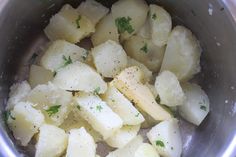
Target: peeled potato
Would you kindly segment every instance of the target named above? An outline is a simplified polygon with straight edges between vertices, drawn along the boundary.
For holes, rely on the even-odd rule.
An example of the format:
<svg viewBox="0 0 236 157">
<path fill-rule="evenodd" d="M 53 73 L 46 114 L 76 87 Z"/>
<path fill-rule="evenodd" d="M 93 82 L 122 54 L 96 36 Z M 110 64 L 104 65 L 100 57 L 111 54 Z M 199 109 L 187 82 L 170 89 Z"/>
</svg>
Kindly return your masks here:
<svg viewBox="0 0 236 157">
<path fill-rule="evenodd" d="M 116 24 L 118 27 L 118 31 L 120 27 L 121 28 L 120 32 L 121 34 L 121 41 L 123 41 L 129 38 L 141 28 L 145 22 L 147 15 L 148 10 L 148 6 L 144 0 L 120 0 L 113 4 L 111 9 L 112 15 L 115 21 L 117 21 Z M 122 27 L 125 22 L 126 26 L 130 26 L 129 29 L 124 29 L 124 27 Z M 122 30 L 124 31 L 121 32 L 121 29 Z"/>
<path fill-rule="evenodd" d="M 118 44 L 119 42 L 119 36 L 117 28 L 115 24 L 115 20 L 113 18 L 111 14 L 109 14 L 103 18 L 97 25 L 96 27 L 96 31 L 91 37 L 91 41 L 92 39 L 93 46 L 96 46 L 105 42 L 108 40 L 112 40 L 117 42 Z"/>
<path fill-rule="evenodd" d="M 141 28 L 137 33 L 137 36 L 139 36 L 146 39 L 151 39 L 150 24 L 148 19 L 147 19 L 143 26 Z"/>
<path fill-rule="evenodd" d="M 142 143 L 144 144 L 140 145 L 138 149 L 136 150 L 135 155 L 134 157 L 160 157 L 159 155 L 153 146 L 147 143 Z"/>
<path fill-rule="evenodd" d="M 124 42 L 124 48 L 128 55 L 133 58 L 142 63 L 146 66 L 152 71 L 154 72 L 158 72 L 160 68 L 163 59 L 165 48 L 166 47 L 159 47 L 153 44 L 152 41 L 143 38 L 138 36 L 132 36 L 131 38 Z"/>
<path fill-rule="evenodd" d="M 182 26 L 176 26 L 172 31 L 168 40 L 167 46 L 162 64 L 161 69 L 161 71 L 168 70 L 174 73 L 180 81 L 186 81 L 192 78 L 194 74 L 200 72 L 200 61 L 201 49 L 199 44 L 197 40 L 190 30 Z"/>
<path fill-rule="evenodd" d="M 150 6 L 149 23 L 150 23 L 151 37 L 154 44 L 161 47 L 167 44 L 168 37 L 171 31 L 172 26 L 172 22 L 171 17 L 167 11 L 161 7 L 157 5 L 151 4 Z"/>
<path fill-rule="evenodd" d="M 181 116 L 188 121 L 196 125 L 200 125 L 201 121 L 202 122 L 209 112 L 209 108 L 210 109 L 208 96 L 206 94 L 201 88 L 201 87 L 196 84 L 185 83 L 183 84 L 182 85 L 183 89 L 187 98 L 187 99 L 183 105 L 181 106 L 179 106 L 178 110 Z"/>
</svg>

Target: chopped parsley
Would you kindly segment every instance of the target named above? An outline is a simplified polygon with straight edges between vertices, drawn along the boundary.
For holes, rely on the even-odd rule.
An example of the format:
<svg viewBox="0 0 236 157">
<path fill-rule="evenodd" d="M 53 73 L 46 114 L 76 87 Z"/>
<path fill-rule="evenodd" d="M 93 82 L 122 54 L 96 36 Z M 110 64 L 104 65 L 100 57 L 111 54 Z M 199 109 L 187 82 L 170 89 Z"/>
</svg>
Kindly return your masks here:
<svg viewBox="0 0 236 157">
<path fill-rule="evenodd" d="M 141 114 L 139 113 L 138 113 L 134 116 L 137 117 Z"/>
<path fill-rule="evenodd" d="M 97 87 L 94 91 L 93 93 L 96 95 L 98 95 L 100 90 L 100 87 Z"/>
<path fill-rule="evenodd" d="M 77 29 L 78 28 L 80 28 L 80 24 L 81 16 L 80 14 L 76 20 Z"/>
<path fill-rule="evenodd" d="M 72 63 L 72 60 L 70 56 L 67 58 L 65 58 L 67 57 L 63 55 L 64 65 L 63 64 L 64 67 Z"/>
<path fill-rule="evenodd" d="M 129 33 L 130 34 L 134 32 L 134 30 L 131 24 L 130 25 L 130 21 L 133 20 L 129 17 L 125 18 L 127 17 L 119 17 L 121 18 L 116 18 L 115 20 L 115 24 L 118 29 L 119 34 L 120 33 L 124 33 L 125 31 Z"/>
<path fill-rule="evenodd" d="M 110 101 L 115 102 L 115 100 L 113 99 Z"/>
<path fill-rule="evenodd" d="M 96 108 L 97 111 L 101 112 L 102 108 L 103 109 L 101 105 L 97 105 Z"/>
<path fill-rule="evenodd" d="M 143 47 L 139 49 L 145 53 L 149 52 L 148 51 L 147 43 L 145 43 Z"/>
<path fill-rule="evenodd" d="M 161 147 L 165 147 L 164 143 L 162 142 L 164 141 L 158 140 L 156 141 L 156 145 Z"/>
<path fill-rule="evenodd" d="M 51 106 L 49 109 L 45 110 L 48 114 L 50 118 L 53 114 L 55 114 L 60 110 L 58 109 L 62 106 L 60 105 L 54 105 L 56 106 Z"/>
<path fill-rule="evenodd" d="M 78 105 L 77 104 L 77 109 L 81 111 L 81 107 Z"/>
<path fill-rule="evenodd" d="M 152 15 L 152 19 L 155 20 L 156 20 L 157 16 L 155 13 L 153 14 Z"/>
<path fill-rule="evenodd" d="M 160 104 L 160 96 L 158 95 L 155 100 L 156 100 L 157 103 Z"/>
<path fill-rule="evenodd" d="M 12 119 L 15 120 L 17 119 L 11 115 L 11 111 L 5 111 L 3 114 L 4 117 L 3 117 L 5 121 L 6 123 L 10 117 Z"/>
<path fill-rule="evenodd" d="M 89 52 L 87 50 L 86 53 L 83 55 L 82 56 L 83 60 L 86 60 L 88 56 Z"/>
<path fill-rule="evenodd" d="M 54 77 L 58 74 L 57 73 L 55 70 L 53 73 L 53 77 Z"/>
<path fill-rule="evenodd" d="M 207 110 L 206 106 L 202 105 L 201 104 L 200 109 L 206 111 Z"/>
</svg>

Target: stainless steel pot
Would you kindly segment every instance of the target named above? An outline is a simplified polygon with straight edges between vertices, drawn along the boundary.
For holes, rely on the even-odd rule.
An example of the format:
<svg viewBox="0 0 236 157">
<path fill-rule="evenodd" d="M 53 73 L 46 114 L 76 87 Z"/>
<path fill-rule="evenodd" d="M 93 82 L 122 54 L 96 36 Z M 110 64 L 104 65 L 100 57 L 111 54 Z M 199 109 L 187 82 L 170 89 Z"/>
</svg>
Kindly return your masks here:
<svg viewBox="0 0 236 157">
<path fill-rule="evenodd" d="M 184 144 L 183 153 L 184 157 L 236 157 L 236 61 L 236 25 L 232 15 L 236 10 L 234 5 L 235 0 L 230 1 L 228 0 L 180 0 L 176 1 L 172 0 L 148 0 L 148 2 L 157 3 L 165 7 L 172 15 L 175 24 L 182 24 L 190 28 L 198 38 L 203 49 L 202 62 L 202 71 L 194 80 L 199 82 L 208 94 L 211 102 L 211 109 L 210 113 L 201 125 L 197 128 L 181 119 L 182 131 Z M 51 15 L 57 12 L 64 3 L 69 3 L 76 6 L 81 2 L 77 0 L 0 0 L 0 105 L 0 110 L 3 111 L 8 95 L 10 85 L 14 82 L 26 79 L 29 66 L 33 61 L 36 55 L 41 52 L 41 47 L 48 41 L 41 30 L 46 26 Z M 0 157 L 33 156 L 33 146 L 23 148 L 18 146 L 6 127 L 1 116 L 0 121 Z M 116 0 L 100 0 L 105 6 L 110 6 Z M 226 7 L 227 3 L 231 7 Z M 232 9 L 230 12 L 228 8 Z"/>
</svg>

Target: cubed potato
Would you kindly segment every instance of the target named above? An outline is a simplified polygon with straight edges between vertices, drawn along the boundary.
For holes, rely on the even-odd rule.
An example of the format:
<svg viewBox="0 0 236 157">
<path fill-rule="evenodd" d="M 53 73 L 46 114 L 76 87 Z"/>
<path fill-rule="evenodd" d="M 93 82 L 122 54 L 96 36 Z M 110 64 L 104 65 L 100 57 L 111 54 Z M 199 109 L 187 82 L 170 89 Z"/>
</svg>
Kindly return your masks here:
<svg viewBox="0 0 236 157">
<path fill-rule="evenodd" d="M 75 45 L 63 40 L 57 40 L 51 43 L 51 44 L 42 57 L 40 63 L 43 67 L 52 71 L 57 71 L 58 69 L 63 67 L 76 61 L 86 62 L 86 60 L 88 56 L 88 51 L 83 48 L 79 47 L 80 46 Z"/>
<path fill-rule="evenodd" d="M 85 129 L 85 128 L 81 127 L 83 128 L 78 129 L 74 129 L 70 130 L 69 134 L 68 145 L 67 150 L 66 157 L 80 157 L 78 156 L 85 157 L 95 157 L 96 153 L 96 145 L 93 138 L 92 137 Z"/>
<path fill-rule="evenodd" d="M 80 109 L 76 110 L 80 115 L 82 117 L 97 131 L 103 136 L 103 139 L 106 139 L 112 136 L 116 131 L 122 127 L 123 123 L 122 119 L 115 113 L 111 110 L 109 106 L 96 95 L 92 94 L 83 93 L 81 92 L 78 97 L 75 98 L 75 100 Z"/>
<path fill-rule="evenodd" d="M 127 57 L 126 53 L 123 49 L 122 46 L 115 42 L 111 40 L 109 40 L 104 43 L 100 45 L 99 45 L 92 49 L 92 52 L 94 63 L 98 72 L 101 73 L 102 76 L 112 78 L 122 71 L 127 65 Z"/>
<path fill-rule="evenodd" d="M 72 94 L 57 87 L 50 82 L 46 85 L 39 85 L 34 88 L 26 97 L 26 101 L 32 102 L 35 106 L 35 108 L 41 110 L 45 117 L 45 121 L 50 124 L 54 124 L 54 125 L 58 126 L 63 123 L 63 122 L 66 118 L 71 110 Z"/>
<path fill-rule="evenodd" d="M 106 92 L 102 97 L 103 99 L 115 113 L 117 113 L 123 121 L 123 124 L 126 125 L 136 125 L 141 124 L 145 120 L 141 113 L 137 110 L 129 100 L 113 86 L 110 84 L 107 91 Z"/>
<path fill-rule="evenodd" d="M 133 157 L 136 151 L 143 142 L 143 138 L 139 135 L 137 136 L 125 146 L 123 148 L 117 149 L 116 150 L 109 153 L 106 157 Z"/>
<path fill-rule="evenodd" d="M 149 115 L 149 114 L 142 110 L 143 109 L 138 108 L 140 112 L 143 116 L 145 120 L 141 125 L 141 128 L 144 129 L 149 129 L 154 126 L 160 122 L 159 120 L 156 120 Z"/>
<path fill-rule="evenodd" d="M 183 104 L 186 99 L 185 95 L 183 91 L 175 74 L 169 71 L 163 71 L 156 77 L 155 86 L 156 90 L 159 95 L 161 102 L 161 104 L 164 104 L 168 106 L 174 106 L 183 105 Z"/>
<path fill-rule="evenodd" d="M 120 73 L 113 81 L 114 86 L 130 100 L 131 100 L 139 107 L 146 112 L 156 120 L 160 121 L 161 120 L 171 119 L 171 115 L 165 110 L 156 102 L 154 97 L 150 90 L 147 86 L 143 85 L 141 81 L 142 79 L 142 75 L 143 75 L 140 69 L 139 68 L 134 66 L 134 67 L 127 68 Z"/>
<path fill-rule="evenodd" d="M 121 41 L 123 41 L 129 38 L 141 28 L 145 22 L 147 15 L 148 10 L 148 6 L 144 0 L 120 0 L 113 4 L 111 9 L 112 15 L 114 19 L 119 32 L 121 35 Z"/>
<path fill-rule="evenodd" d="M 178 107 L 178 110 L 181 116 L 188 121 L 196 125 L 200 125 L 201 123 L 207 115 L 209 113 L 210 107 L 208 96 L 206 94 L 201 88 L 200 86 L 196 84 L 185 83 L 181 85 L 187 98 L 183 105 Z"/>
<path fill-rule="evenodd" d="M 33 104 L 32 104 L 28 102 L 18 102 L 12 111 L 8 111 L 7 122 L 9 127 L 12 131 L 15 138 L 16 139 L 20 141 L 22 146 L 27 146 L 27 145 L 33 136 L 33 135 L 37 133 L 39 128 L 44 122 L 44 117 L 41 111 L 37 110 L 32 107 Z"/>
<path fill-rule="evenodd" d="M 149 88 L 152 93 L 155 99 L 156 97 L 157 99 L 158 94 L 156 89 L 154 85 L 149 83 L 144 84 Z"/>
<path fill-rule="evenodd" d="M 31 87 L 33 88 L 38 85 L 42 84 L 46 84 L 53 79 L 54 75 L 53 77 L 54 73 L 53 72 L 40 66 L 35 65 L 31 65 L 29 75 L 29 82 Z"/>
<path fill-rule="evenodd" d="M 153 44 L 151 40 L 145 39 L 139 36 L 132 36 L 131 38 L 124 42 L 124 48 L 128 55 L 133 58 L 142 63 L 153 72 L 158 72 L 160 69 L 161 64 L 163 59 L 165 48 L 166 47 L 159 47 Z"/>
<path fill-rule="evenodd" d="M 149 21 L 150 25 L 151 37 L 154 44 L 161 47 L 165 45 L 166 45 L 168 38 L 172 28 L 172 22 L 171 17 L 167 11 L 161 7 L 157 5 L 153 4 L 152 4 L 148 7 L 150 7 Z"/>
<path fill-rule="evenodd" d="M 161 69 L 161 71 L 168 70 L 174 73 L 180 81 L 186 81 L 192 78 L 194 74 L 200 72 L 200 61 L 201 49 L 199 44 L 196 38 L 192 33 L 191 31 L 186 28 L 182 26 L 176 26 L 172 31 L 168 40 L 167 46 L 162 64 Z"/>
<path fill-rule="evenodd" d="M 137 33 L 137 36 L 139 36 L 146 39 L 151 39 L 151 37 L 150 24 L 149 19 L 147 19 L 143 26 L 141 28 Z"/>
<path fill-rule="evenodd" d="M 104 6 L 96 1 L 94 0 L 86 0 L 81 3 L 77 9 L 78 13 L 87 17 L 92 23 L 96 25 L 109 11 L 109 9 Z"/>
<path fill-rule="evenodd" d="M 95 91 L 99 94 L 103 93 L 106 91 L 107 87 L 107 85 L 100 75 L 92 68 L 89 66 L 81 62 L 77 61 L 64 67 L 58 70 L 57 73 L 52 82 L 57 86 L 65 90 L 76 91 L 95 92 Z"/>
<path fill-rule="evenodd" d="M 160 157 L 158 153 L 153 146 L 147 143 L 143 143 L 143 144 L 139 146 L 135 153 L 134 157 Z"/>
<path fill-rule="evenodd" d="M 91 41 L 92 39 L 93 46 L 96 46 L 105 42 L 108 40 L 112 40 L 117 42 L 118 44 L 119 42 L 119 35 L 118 30 L 115 24 L 115 22 L 111 14 L 109 14 L 101 20 L 97 25 L 96 27 L 96 31 L 91 37 Z"/>
<path fill-rule="evenodd" d="M 149 82 L 152 78 L 152 71 L 151 71 L 143 64 L 132 58 L 128 56 L 127 61 L 127 67 L 137 66 L 138 67 L 142 70 L 144 79 L 144 82 Z"/>
<path fill-rule="evenodd" d="M 35 157 L 59 157 L 63 154 L 66 149 L 68 141 L 68 136 L 65 132 L 65 131 L 55 126 L 47 124 L 45 124 L 40 127 L 39 139 L 36 145 L 36 150 Z"/>
<path fill-rule="evenodd" d="M 45 33 L 50 40 L 55 41 L 53 40 L 63 39 L 67 41 L 72 43 L 76 43 L 80 41 L 82 39 L 88 36 L 92 33 L 95 32 L 95 25 L 85 16 L 81 15 L 73 8 L 69 5 L 67 4 L 62 7 L 62 8 L 58 13 L 51 18 L 49 23 L 47 27 L 44 30 Z"/>
<path fill-rule="evenodd" d="M 140 125 L 135 125 L 137 126 L 124 126 L 120 129 L 113 135 L 106 140 L 106 143 L 110 146 L 116 148 L 121 148 L 128 144 L 131 141 L 136 137 L 140 128 Z"/>
<path fill-rule="evenodd" d="M 17 83 L 12 85 L 10 88 L 9 98 L 7 102 L 6 110 L 12 110 L 16 104 L 24 99 L 30 91 L 31 89 L 31 88 L 28 82 L 26 81 L 22 81 L 24 82 Z"/>
<path fill-rule="evenodd" d="M 162 155 L 164 157 L 180 157 L 182 152 L 182 142 L 180 133 L 178 123 L 176 119 L 170 119 L 172 120 L 167 120 L 160 123 L 153 127 L 147 134 L 148 139 L 157 150 L 161 156 Z"/>
</svg>

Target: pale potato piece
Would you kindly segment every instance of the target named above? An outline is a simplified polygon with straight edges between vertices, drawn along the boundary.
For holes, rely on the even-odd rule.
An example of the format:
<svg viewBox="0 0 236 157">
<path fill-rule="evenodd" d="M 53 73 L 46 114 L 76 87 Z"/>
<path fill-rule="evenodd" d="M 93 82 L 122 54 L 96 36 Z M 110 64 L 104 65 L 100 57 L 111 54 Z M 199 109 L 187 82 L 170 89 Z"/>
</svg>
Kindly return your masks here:
<svg viewBox="0 0 236 157">
<path fill-rule="evenodd" d="M 150 7 L 149 21 L 150 25 L 151 37 L 154 44 L 161 47 L 165 45 L 166 45 L 168 38 L 172 28 L 172 22 L 171 17 L 167 11 L 161 7 L 157 5 L 153 4 L 152 4 L 148 7 Z"/>
<path fill-rule="evenodd" d="M 48 84 L 36 86 L 27 96 L 24 100 L 31 102 L 35 105 L 35 108 L 41 110 L 45 117 L 45 121 L 50 124 L 52 124 L 58 126 L 63 123 L 67 116 L 71 110 L 72 95 L 71 93 L 61 89 L 49 82 Z"/>
<path fill-rule="evenodd" d="M 109 105 L 114 112 L 118 114 L 123 121 L 123 124 L 126 125 L 136 125 L 141 124 L 145 120 L 141 113 L 137 110 L 129 100 L 113 86 L 110 84 L 107 91 L 106 92 L 102 97 L 105 102 Z"/>
<path fill-rule="evenodd" d="M 7 121 L 9 127 L 12 131 L 15 138 L 16 139 L 20 141 L 22 146 L 27 146 L 27 145 L 33 136 L 33 135 L 37 133 L 39 128 L 43 123 L 44 121 L 44 117 L 42 113 L 40 111 L 33 108 L 31 103 L 27 102 L 18 102 L 12 111 L 9 111 L 10 116 L 9 114 Z"/>
<path fill-rule="evenodd" d="M 124 126 L 120 129 L 113 135 L 107 139 L 106 138 L 106 143 L 110 146 L 116 148 L 121 148 L 128 144 L 131 141 L 136 137 L 140 128 L 140 125 L 135 125 L 137 126 Z"/>
<path fill-rule="evenodd" d="M 85 157 L 95 157 L 96 151 L 96 145 L 91 135 L 82 127 L 83 128 L 78 129 L 74 129 L 70 130 L 69 134 L 68 145 L 67 150 L 66 157 L 80 157 L 78 156 Z"/>
<path fill-rule="evenodd" d="M 12 110 L 16 104 L 25 98 L 29 92 L 30 92 L 31 88 L 28 82 L 27 81 L 23 81 L 23 82 L 13 84 L 10 88 L 9 98 L 7 102 L 6 110 Z"/>
<path fill-rule="evenodd" d="M 141 125 L 141 128 L 144 129 L 148 129 L 152 127 L 160 122 L 159 120 L 156 120 L 149 115 L 149 114 L 142 110 L 143 109 L 138 108 L 138 109 L 143 116 L 145 120 Z"/>
<path fill-rule="evenodd" d="M 36 145 L 36 150 L 35 157 L 59 157 L 63 154 L 66 149 L 67 145 L 68 136 L 65 132 L 65 131 L 57 127 L 52 125 L 45 124 L 40 127 L 39 139 Z"/>
<path fill-rule="evenodd" d="M 100 75 L 92 68 L 89 66 L 81 62 L 77 61 L 73 63 L 68 65 L 67 66 L 60 69 L 58 71 L 52 82 L 60 88 L 66 90 L 92 92 L 94 92 L 96 89 L 98 94 L 100 94 L 105 92 L 107 88 L 107 85 Z"/>
<path fill-rule="evenodd" d="M 155 86 L 156 90 L 159 95 L 161 102 L 161 104 L 164 104 L 168 106 L 174 106 L 183 105 L 183 104 L 186 99 L 185 95 L 183 91 L 175 74 L 169 71 L 163 71 L 156 77 Z"/>
<path fill-rule="evenodd" d="M 121 45 L 120 45 L 114 41 L 110 40 L 109 40 L 104 43 L 97 46 L 92 49 L 92 54 L 94 62 L 94 63 L 98 72 L 101 73 L 102 76 L 112 78 L 118 74 L 122 70 L 127 66 L 127 57 L 126 53 L 123 49 Z"/>
<path fill-rule="evenodd" d="M 126 29 L 123 31 L 120 30 L 121 36 L 121 41 L 123 41 L 129 38 L 141 28 L 145 22 L 147 15 L 148 10 L 148 6 L 144 0 L 120 0 L 113 4 L 111 9 L 112 15 L 115 21 L 117 26 L 119 31 L 120 25 L 123 30 L 124 28 L 123 26 L 122 28 L 124 21 L 127 26 L 131 26 L 129 30 Z M 124 19 L 121 21 L 120 21 L 122 17 Z M 126 20 L 124 20 L 125 17 Z M 122 26 L 121 24 L 122 22 Z"/>
<path fill-rule="evenodd" d="M 97 25 L 96 28 L 96 32 L 91 36 L 91 40 L 93 44 L 93 46 L 96 46 L 105 42 L 108 40 L 112 40 L 117 42 L 118 44 L 119 42 L 119 34 L 117 28 L 115 24 L 115 22 L 111 14 L 109 14 L 103 18 Z"/>
<path fill-rule="evenodd" d="M 145 39 L 141 37 L 137 36 L 132 36 L 131 38 L 124 42 L 124 48 L 128 55 L 133 58 L 142 63 L 153 72 L 158 72 L 160 68 L 163 59 L 165 48 L 166 47 L 159 47 L 153 44 L 151 40 Z"/>
<path fill-rule="evenodd" d="M 116 131 L 122 127 L 123 123 L 122 119 L 115 113 L 110 109 L 108 105 L 97 96 L 98 95 L 83 93 L 81 92 L 75 99 L 76 102 L 79 107 L 77 111 L 80 115 L 83 118 L 97 131 L 103 136 L 103 139 L 106 139 L 112 136 Z"/>
<path fill-rule="evenodd" d="M 178 124 L 178 121 L 175 119 L 170 119 L 172 120 L 167 120 L 162 122 L 158 124 L 150 130 L 147 134 L 148 139 L 157 150 L 161 156 L 162 155 L 164 157 L 180 157 L 182 152 L 182 142 Z"/>
<path fill-rule="evenodd" d="M 46 84 L 53 79 L 54 75 L 53 77 L 54 73 L 53 72 L 40 66 L 35 65 L 31 65 L 29 75 L 29 82 L 31 87 L 33 88 L 38 85 L 42 84 Z"/>
<path fill-rule="evenodd" d="M 87 0 L 83 2 L 78 6 L 77 10 L 78 12 L 78 13 L 85 16 L 90 20 L 91 20 L 92 23 L 96 25 L 109 11 L 109 9 L 104 6 L 96 1 L 94 0 Z"/>
<path fill-rule="evenodd" d="M 72 62 L 78 61 L 85 62 L 88 56 L 88 51 L 76 45 L 63 40 L 57 40 L 51 43 L 51 44 L 42 57 L 40 61 L 40 63 L 43 67 L 52 71 L 57 71 L 58 69 L 63 67 Z"/>
<path fill-rule="evenodd" d="M 139 146 L 135 153 L 134 157 L 160 157 L 159 155 L 153 146 L 147 143 L 143 143 L 143 144 Z"/>
<path fill-rule="evenodd" d="M 209 112 L 210 106 L 208 105 L 210 105 L 208 97 L 204 91 L 202 90 L 200 86 L 196 84 L 185 83 L 181 85 L 183 89 L 187 98 L 185 102 L 182 106 L 179 106 L 178 110 L 181 116 L 188 121 L 196 125 L 200 125 Z"/>
<path fill-rule="evenodd" d="M 149 88 L 152 93 L 155 99 L 158 95 L 157 91 L 154 85 L 149 83 L 144 84 Z"/>
<path fill-rule="evenodd" d="M 168 40 L 167 46 L 162 64 L 161 69 L 161 71 L 168 70 L 174 73 L 180 81 L 186 81 L 192 78 L 194 74 L 200 72 L 200 61 L 201 49 L 199 44 L 196 38 L 192 33 L 191 31 L 186 28 L 182 26 L 176 26 L 172 31 Z"/>
<path fill-rule="evenodd" d="M 132 58 L 128 56 L 126 57 L 128 57 L 127 60 L 128 58 L 127 63 L 127 67 L 135 66 L 139 67 L 142 71 L 143 72 L 144 82 L 149 82 L 152 78 L 152 72 L 143 64 Z"/>
<path fill-rule="evenodd" d="M 80 41 L 82 39 L 88 36 L 92 33 L 95 32 L 95 25 L 85 16 L 81 15 L 73 8 L 69 5 L 68 4 L 64 5 L 60 11 L 51 18 L 49 23 L 47 27 L 44 30 L 45 33 L 50 40 L 55 41 L 53 40 L 63 39 L 72 43 L 76 43 Z"/>
<path fill-rule="evenodd" d="M 109 153 L 106 157 L 133 157 L 136 151 L 143 142 L 143 139 L 141 135 L 139 135 L 137 136 L 125 146 L 123 148 L 117 149 L 116 150 Z"/>
<path fill-rule="evenodd" d="M 131 100 L 139 107 L 146 112 L 156 120 L 161 121 L 159 120 L 164 120 L 172 118 L 171 117 L 171 115 L 165 110 L 156 102 L 154 97 L 149 88 L 141 83 L 142 78 L 142 74 L 141 70 L 137 67 L 133 67 L 127 68 L 120 73 L 113 81 L 114 86 L 130 100 Z"/>
<path fill-rule="evenodd" d="M 139 36 L 146 39 L 151 39 L 150 25 L 149 20 L 149 19 L 147 19 L 143 26 L 141 28 L 137 33 L 137 36 Z"/>
</svg>

